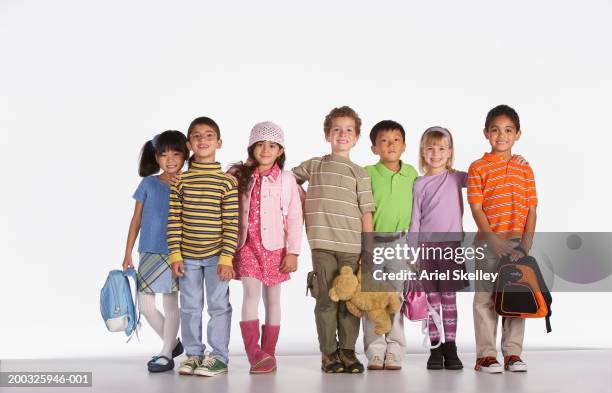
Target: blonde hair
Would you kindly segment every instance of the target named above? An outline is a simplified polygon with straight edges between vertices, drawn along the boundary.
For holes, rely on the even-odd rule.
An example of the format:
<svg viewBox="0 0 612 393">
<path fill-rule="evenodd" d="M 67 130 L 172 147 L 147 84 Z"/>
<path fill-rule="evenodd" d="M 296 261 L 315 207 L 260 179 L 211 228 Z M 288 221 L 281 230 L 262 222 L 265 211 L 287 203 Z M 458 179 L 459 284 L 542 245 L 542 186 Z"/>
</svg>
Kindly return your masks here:
<svg viewBox="0 0 612 393">
<path fill-rule="evenodd" d="M 425 160 L 424 155 L 425 148 L 434 145 L 441 144 L 442 141 L 446 140 L 451 151 L 450 157 L 447 161 L 445 166 L 447 170 L 452 171 L 454 156 L 454 152 L 452 135 L 448 129 L 441 127 L 429 127 L 423 134 L 421 138 L 419 152 L 419 168 L 423 174 L 428 172 L 430 168 L 429 167 Z"/>
</svg>

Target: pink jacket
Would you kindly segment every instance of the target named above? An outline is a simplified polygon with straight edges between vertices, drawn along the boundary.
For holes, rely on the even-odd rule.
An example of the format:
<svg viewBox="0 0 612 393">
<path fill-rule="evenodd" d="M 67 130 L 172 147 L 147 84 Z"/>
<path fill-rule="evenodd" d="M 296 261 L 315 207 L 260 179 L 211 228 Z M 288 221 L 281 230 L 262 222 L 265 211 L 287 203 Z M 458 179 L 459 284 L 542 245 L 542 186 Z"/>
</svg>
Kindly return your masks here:
<svg viewBox="0 0 612 393">
<path fill-rule="evenodd" d="M 263 177 L 261 185 L 260 217 L 261 233 L 264 248 L 271 251 L 287 247 L 287 253 L 299 255 L 301 247 L 303 216 L 303 191 L 296 181 L 291 171 L 282 171 L 275 181 L 270 175 Z M 248 221 L 251 195 L 254 183 L 252 180 L 247 192 L 240 195 L 240 225 L 237 250 L 245 245 L 248 230 Z M 288 208 L 284 215 L 281 204 L 282 186 L 286 182 L 285 187 L 290 187 L 290 200 L 286 203 Z"/>
</svg>

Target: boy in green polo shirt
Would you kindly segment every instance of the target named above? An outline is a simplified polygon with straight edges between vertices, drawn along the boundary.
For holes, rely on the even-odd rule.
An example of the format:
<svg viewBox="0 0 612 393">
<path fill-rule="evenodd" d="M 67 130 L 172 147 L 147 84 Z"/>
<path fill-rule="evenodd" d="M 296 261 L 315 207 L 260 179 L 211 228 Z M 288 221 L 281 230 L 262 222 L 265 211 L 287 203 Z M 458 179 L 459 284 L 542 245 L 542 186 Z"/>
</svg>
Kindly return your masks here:
<svg viewBox="0 0 612 393">
<path fill-rule="evenodd" d="M 402 162 L 400 158 L 406 147 L 405 142 L 405 131 L 401 124 L 391 120 L 385 120 L 376 124 L 369 133 L 372 144 L 372 152 L 381 158 L 377 164 L 365 167 L 371 179 L 373 197 L 377 208 L 374 213 L 374 231 L 392 233 L 407 231 L 409 227 L 412 214 L 412 192 L 413 184 L 418 175 L 416 170 L 410 165 Z M 377 335 L 374 331 L 374 323 L 366 317 L 363 318 L 364 344 L 369 370 L 401 370 L 401 362 L 406 349 L 402 317 L 399 312 L 393 316 L 392 327 L 391 331 L 385 335 Z"/>
</svg>

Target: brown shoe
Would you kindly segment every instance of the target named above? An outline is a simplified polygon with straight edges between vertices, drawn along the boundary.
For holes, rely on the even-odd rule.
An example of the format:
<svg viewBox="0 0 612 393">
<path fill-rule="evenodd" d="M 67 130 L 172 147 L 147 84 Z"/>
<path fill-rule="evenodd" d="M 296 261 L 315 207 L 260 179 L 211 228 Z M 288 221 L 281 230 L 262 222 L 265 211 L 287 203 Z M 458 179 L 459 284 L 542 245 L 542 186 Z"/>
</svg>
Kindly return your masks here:
<svg viewBox="0 0 612 393">
<path fill-rule="evenodd" d="M 354 350 L 346 349 L 338 349 L 338 355 L 340 359 L 344 366 L 344 373 L 364 373 L 364 366 L 357 358 Z"/>
<path fill-rule="evenodd" d="M 322 364 L 321 368 L 323 372 L 328 373 L 340 373 L 344 372 L 344 365 L 340 360 L 336 351 L 335 351 L 330 354 L 322 354 Z"/>
</svg>

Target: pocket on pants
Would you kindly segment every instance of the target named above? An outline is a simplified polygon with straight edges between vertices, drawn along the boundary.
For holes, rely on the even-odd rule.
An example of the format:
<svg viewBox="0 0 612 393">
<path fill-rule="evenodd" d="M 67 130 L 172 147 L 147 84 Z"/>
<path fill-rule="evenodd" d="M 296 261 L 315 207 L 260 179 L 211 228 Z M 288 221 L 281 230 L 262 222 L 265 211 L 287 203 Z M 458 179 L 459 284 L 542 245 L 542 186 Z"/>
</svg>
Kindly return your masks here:
<svg viewBox="0 0 612 393">
<path fill-rule="evenodd" d="M 310 271 L 307 276 L 307 283 L 306 294 L 307 296 L 310 290 L 310 294 L 313 298 L 318 299 L 320 295 L 320 290 L 319 277 L 317 272 L 315 271 Z"/>
</svg>

